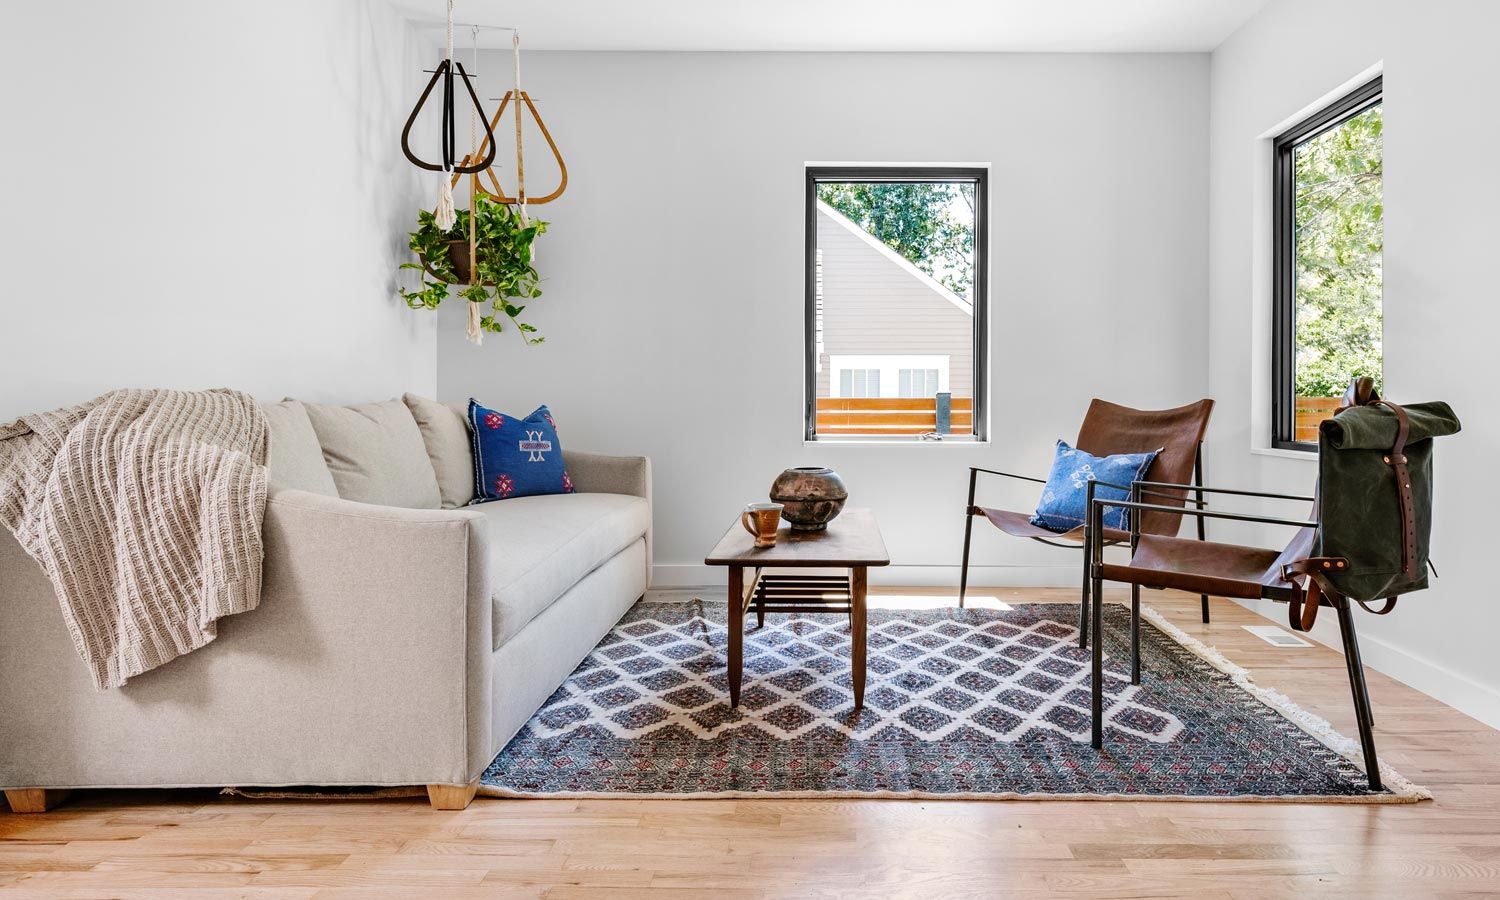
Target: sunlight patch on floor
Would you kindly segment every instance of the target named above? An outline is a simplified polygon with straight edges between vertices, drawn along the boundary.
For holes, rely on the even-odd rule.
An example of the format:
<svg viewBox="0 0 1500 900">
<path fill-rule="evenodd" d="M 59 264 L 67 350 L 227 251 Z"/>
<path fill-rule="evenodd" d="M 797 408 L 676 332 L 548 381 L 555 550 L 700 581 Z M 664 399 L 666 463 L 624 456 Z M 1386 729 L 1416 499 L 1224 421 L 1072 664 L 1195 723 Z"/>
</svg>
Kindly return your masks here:
<svg viewBox="0 0 1500 900">
<path fill-rule="evenodd" d="M 868 608 L 897 609 L 929 609 L 950 608 L 958 606 L 956 595 L 936 594 L 923 595 L 913 594 L 897 594 L 873 593 L 868 596 Z M 966 596 L 965 603 L 966 607 L 1007 611 L 1014 608 L 994 595 L 975 594 L 971 593 Z"/>
</svg>

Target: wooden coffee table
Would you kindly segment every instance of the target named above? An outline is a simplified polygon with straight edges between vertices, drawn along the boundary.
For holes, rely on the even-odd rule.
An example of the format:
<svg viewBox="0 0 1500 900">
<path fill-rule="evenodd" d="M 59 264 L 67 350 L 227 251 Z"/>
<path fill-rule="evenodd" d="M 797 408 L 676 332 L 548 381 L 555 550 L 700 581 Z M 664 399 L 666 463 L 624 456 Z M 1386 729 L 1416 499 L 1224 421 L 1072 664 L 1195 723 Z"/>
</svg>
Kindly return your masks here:
<svg viewBox="0 0 1500 900">
<path fill-rule="evenodd" d="M 855 708 L 862 708 L 866 676 L 866 603 L 868 567 L 887 566 L 891 562 L 872 511 L 848 507 L 821 532 L 792 531 L 786 524 L 779 529 L 775 547 L 755 549 L 753 537 L 736 520 L 705 560 L 705 564 L 728 566 L 729 635 L 728 640 L 728 676 L 731 706 L 738 706 L 743 673 L 743 618 L 753 605 L 761 626 L 766 612 L 819 612 L 848 614 L 851 628 L 851 663 Z M 844 568 L 843 574 L 766 573 L 766 569 Z M 747 583 L 746 570 L 754 570 Z"/>
</svg>

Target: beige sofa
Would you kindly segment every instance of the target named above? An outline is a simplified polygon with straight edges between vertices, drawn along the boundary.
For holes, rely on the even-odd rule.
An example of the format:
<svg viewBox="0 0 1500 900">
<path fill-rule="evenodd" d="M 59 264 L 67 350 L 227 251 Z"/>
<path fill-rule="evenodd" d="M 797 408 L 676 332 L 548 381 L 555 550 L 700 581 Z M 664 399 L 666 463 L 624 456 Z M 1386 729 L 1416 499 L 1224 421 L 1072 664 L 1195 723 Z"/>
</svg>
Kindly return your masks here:
<svg viewBox="0 0 1500 900">
<path fill-rule="evenodd" d="M 474 795 L 476 780 L 499 751 L 648 586 L 651 561 L 650 460 L 568 452 L 564 458 L 577 493 L 463 506 L 474 490 L 463 409 L 411 397 L 350 408 L 286 402 L 269 406 L 271 489 L 264 517 L 264 586 L 258 609 L 220 621 L 217 641 L 107 692 L 95 692 L 68 636 L 50 584 L 7 531 L 0 530 L 0 783 L 15 808 L 42 808 L 51 789 L 109 787 L 339 785 L 427 785 L 434 806 L 462 808 Z"/>
</svg>

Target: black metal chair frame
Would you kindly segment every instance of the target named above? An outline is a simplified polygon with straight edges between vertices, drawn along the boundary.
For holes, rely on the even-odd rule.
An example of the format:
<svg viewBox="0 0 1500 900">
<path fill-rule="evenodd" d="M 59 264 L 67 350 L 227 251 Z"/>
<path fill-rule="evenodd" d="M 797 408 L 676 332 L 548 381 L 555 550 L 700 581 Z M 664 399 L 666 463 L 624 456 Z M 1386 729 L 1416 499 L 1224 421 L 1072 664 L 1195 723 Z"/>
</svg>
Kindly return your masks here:
<svg viewBox="0 0 1500 900">
<path fill-rule="evenodd" d="M 1201 497 L 1203 493 L 1314 503 L 1316 498 L 1305 496 L 1154 482 L 1134 482 L 1129 488 L 1130 500 L 1116 500 L 1094 496 L 1095 481 L 1087 486 L 1087 516 L 1085 525 L 1086 577 L 1092 588 L 1085 596 L 1095 598 L 1089 609 L 1095 636 L 1091 657 L 1092 703 L 1092 747 L 1103 749 L 1103 642 L 1096 637 L 1102 633 L 1103 547 L 1110 542 L 1103 541 L 1103 512 L 1108 506 L 1130 509 L 1130 546 L 1133 553 L 1138 543 L 1140 513 L 1151 510 L 1174 511 L 1178 508 L 1142 501 L 1142 495 L 1176 496 L 1165 492 L 1192 488 Z M 1369 786 L 1375 792 L 1383 789 L 1373 735 L 1374 721 L 1349 599 L 1341 595 L 1324 596 L 1323 602 L 1333 606 L 1337 614 Z M 1199 500 L 1192 509 L 1181 509 L 1182 514 L 1195 516 L 1200 523 L 1209 518 L 1306 528 L 1318 526 L 1318 522 L 1239 513 L 1208 511 Z M 1130 636 L 1131 684 L 1140 684 L 1140 583 L 1132 583 Z M 1285 603 L 1293 598 L 1292 588 L 1263 584 L 1260 598 Z"/>
<path fill-rule="evenodd" d="M 1032 477 L 970 466 L 965 530 L 962 557 L 958 606 L 964 609 L 967 587 L 973 522 L 975 518 L 984 516 L 981 508 L 975 505 L 977 477 L 982 473 L 1046 485 L 1046 479 Z M 1085 529 L 1085 539 L 1081 544 L 1053 541 L 1038 537 L 1031 539 L 1049 546 L 1080 550 L 1084 556 L 1079 617 L 1079 648 L 1087 647 L 1090 623 L 1088 613 L 1091 587 L 1087 553 L 1088 543 Z M 1204 504 L 1202 442 L 1195 448 L 1194 469 L 1194 485 L 1180 486 L 1196 492 L 1196 499 L 1178 498 L 1202 508 Z M 1206 624 L 1210 623 L 1209 595 L 1203 593 L 1200 597 L 1202 621 Z M 1206 540 L 1205 520 L 1200 516 L 1196 521 L 1197 539 Z M 1116 545 L 1119 541 L 1105 541 L 1109 545 Z M 1174 512 L 1183 513 L 1186 511 L 1170 508 Z"/>
</svg>

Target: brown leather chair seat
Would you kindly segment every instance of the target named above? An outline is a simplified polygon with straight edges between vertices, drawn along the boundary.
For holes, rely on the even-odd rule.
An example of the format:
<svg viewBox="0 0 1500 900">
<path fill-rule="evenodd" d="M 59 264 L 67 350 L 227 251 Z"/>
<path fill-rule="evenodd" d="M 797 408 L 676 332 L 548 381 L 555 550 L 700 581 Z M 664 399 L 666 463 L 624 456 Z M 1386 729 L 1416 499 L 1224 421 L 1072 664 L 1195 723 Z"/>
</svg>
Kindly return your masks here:
<svg viewBox="0 0 1500 900">
<path fill-rule="evenodd" d="M 1132 583 L 1154 588 L 1170 588 L 1235 598 L 1256 599 L 1262 597 L 1262 588 L 1268 585 L 1286 586 L 1280 576 L 1278 562 L 1281 553 L 1274 550 L 1158 535 L 1142 534 L 1130 562 L 1125 565 L 1104 563 L 1102 567 L 1104 579 Z"/>
<path fill-rule="evenodd" d="M 1084 527 L 1080 525 L 1066 532 L 1056 532 L 1030 523 L 1031 514 L 981 506 L 980 510 L 986 518 L 1002 532 L 1014 536 L 1044 540 L 1057 540 L 1080 544 L 1084 541 Z M 1109 528 L 1104 528 L 1104 539 L 1109 542 L 1126 542 L 1130 539 L 1127 531 Z"/>
</svg>

